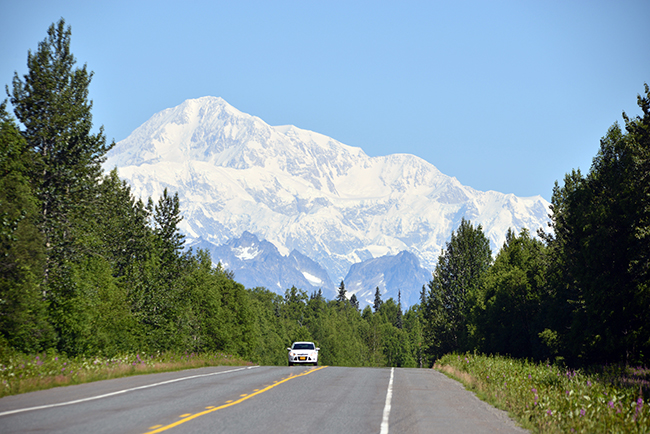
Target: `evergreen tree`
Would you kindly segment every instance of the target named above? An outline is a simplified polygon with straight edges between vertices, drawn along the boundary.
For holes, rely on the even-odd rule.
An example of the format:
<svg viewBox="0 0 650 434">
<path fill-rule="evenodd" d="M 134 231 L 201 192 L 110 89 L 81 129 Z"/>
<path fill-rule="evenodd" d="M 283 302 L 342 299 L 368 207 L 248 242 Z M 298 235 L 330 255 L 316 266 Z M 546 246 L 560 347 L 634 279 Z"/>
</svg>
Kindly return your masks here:
<svg viewBox="0 0 650 434">
<path fill-rule="evenodd" d="M 168 193 L 167 188 L 165 188 L 162 195 L 155 207 L 154 221 L 155 225 L 155 231 L 159 239 L 162 256 L 165 263 L 171 263 L 180 255 L 183 250 L 184 244 L 184 235 L 181 234 L 178 225 L 183 218 L 180 212 L 180 203 L 177 192 L 172 197 Z"/>
<path fill-rule="evenodd" d="M 350 303 L 352 307 L 358 310 L 359 308 L 359 302 L 356 296 L 356 294 L 353 294 L 350 299 Z"/>
<path fill-rule="evenodd" d="M 459 227 L 456 232 L 452 232 L 451 238 L 439 258 L 432 279 L 429 283 L 429 296 L 427 300 L 427 311 L 428 317 L 426 323 L 428 330 L 426 334 L 430 340 L 429 349 L 435 357 L 451 351 L 466 349 L 467 341 L 467 317 L 479 292 L 483 279 L 491 263 L 491 252 L 488 240 L 485 236 L 480 225 L 475 227 L 468 221 L 463 218 Z"/>
<path fill-rule="evenodd" d="M 183 332 L 180 322 L 183 309 L 187 307 L 181 299 L 183 292 L 183 280 L 191 269 L 188 263 L 191 253 L 183 255 L 184 236 L 180 232 L 178 224 L 182 219 L 178 195 L 170 196 L 166 188 L 156 204 L 150 199 L 147 208 L 152 213 L 153 227 L 152 257 L 148 264 L 147 272 L 149 280 L 140 294 L 141 299 L 142 319 L 150 345 L 161 350 L 175 347 L 177 334 Z"/>
<path fill-rule="evenodd" d="M 83 244 L 88 234 L 83 232 L 81 222 L 95 198 L 97 185 L 102 172 L 101 164 L 113 143 L 107 144 L 102 127 L 97 134 L 92 134 L 92 103 L 88 98 L 88 90 L 92 75 L 85 67 L 75 68 L 76 61 L 70 50 L 71 31 L 62 19 L 48 28 L 46 39 L 40 43 L 36 53 L 28 52 L 28 73 L 21 78 L 15 73 L 12 91 L 7 90 L 17 118 L 24 128 L 21 133 L 34 160 L 30 174 L 31 182 L 40 207 L 38 227 L 42 235 L 45 248 L 41 290 L 45 293 L 49 305 L 50 317 L 60 336 L 59 349 L 67 350 L 86 346 L 66 341 L 64 327 L 82 318 L 75 318 L 66 308 L 70 301 L 79 297 L 85 284 L 77 279 L 90 275 L 74 272 L 78 266 L 85 263 L 88 255 L 93 253 Z"/>
<path fill-rule="evenodd" d="M 383 302 L 381 298 L 381 293 L 378 287 L 376 287 L 376 291 L 375 294 L 373 307 L 375 313 L 379 311 L 380 311 Z"/>
<path fill-rule="evenodd" d="M 346 296 L 347 290 L 346 292 L 344 281 L 342 280 L 339 286 L 336 301 L 337 301 L 339 305 L 343 305 L 347 304 L 348 301 Z"/>
<path fill-rule="evenodd" d="M 129 186 L 126 181 L 120 180 L 116 168 L 101 180 L 93 206 L 85 220 L 87 227 L 84 232 L 94 234 L 92 249 L 109 260 L 113 265 L 115 276 L 125 280 L 130 280 L 134 279 L 134 267 L 139 267 L 151 257 L 153 246 L 152 242 L 154 233 L 149 225 L 150 215 L 142 201 L 134 197 Z M 131 281 L 132 286 L 137 283 Z"/>
<path fill-rule="evenodd" d="M 286 319 L 294 323 L 299 327 L 302 327 L 306 325 L 305 321 L 307 312 L 307 305 L 308 297 L 305 291 L 298 289 L 294 286 L 293 286 L 285 291 L 284 304 L 284 314 Z M 296 338 L 292 340 L 309 340 Z"/>
<path fill-rule="evenodd" d="M 106 153 L 115 143 L 107 144 L 102 126 L 97 134 L 92 134 L 92 102 L 88 98 L 88 90 L 93 73 L 87 71 L 86 66 L 75 68 L 76 61 L 70 50 L 71 31 L 62 18 L 58 23 L 51 25 L 47 32 L 47 38 L 40 43 L 36 53 L 28 52 L 28 73 L 21 79 L 15 73 L 12 93 L 7 90 L 17 118 L 25 128 L 22 133 L 34 155 L 35 163 L 32 179 L 41 208 L 41 218 L 40 227 L 45 239 L 46 253 L 46 280 L 53 274 L 65 273 L 65 264 L 79 248 L 74 246 L 74 214 L 78 209 L 87 205 L 101 172 L 101 164 Z"/>
<path fill-rule="evenodd" d="M 401 290 L 398 290 L 398 300 L 397 309 L 398 307 L 397 313 L 397 317 L 395 323 L 395 327 L 399 328 L 397 329 L 402 329 L 403 327 L 403 319 L 401 303 Z"/>
<path fill-rule="evenodd" d="M 307 303 L 307 306 L 309 311 L 310 325 L 313 325 L 319 322 L 327 305 L 327 303 L 322 293 L 322 291 L 319 287 L 319 290 L 314 292 Z"/>
<path fill-rule="evenodd" d="M 563 313 L 556 320 L 552 332 L 557 334 L 567 350 L 567 354 L 575 363 L 585 359 L 594 362 L 647 362 L 647 355 L 650 351 L 650 318 L 647 307 L 650 302 L 650 200 L 650 90 L 646 83 L 644 96 L 637 97 L 643 114 L 631 120 L 624 112 L 625 132 L 615 123 L 601 141 L 600 149 L 586 178 L 578 170 L 566 175 L 562 188 L 556 183 L 552 200 L 553 234 L 547 236 L 554 258 L 552 265 L 554 311 Z"/>
</svg>

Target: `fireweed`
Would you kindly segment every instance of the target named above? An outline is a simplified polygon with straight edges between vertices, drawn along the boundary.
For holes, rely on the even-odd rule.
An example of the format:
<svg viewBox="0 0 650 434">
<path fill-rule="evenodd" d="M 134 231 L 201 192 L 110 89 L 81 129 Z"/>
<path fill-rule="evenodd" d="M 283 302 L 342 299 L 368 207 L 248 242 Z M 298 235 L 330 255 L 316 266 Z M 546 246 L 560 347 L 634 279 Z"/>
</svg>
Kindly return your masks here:
<svg viewBox="0 0 650 434">
<path fill-rule="evenodd" d="M 53 387 L 69 385 L 139 374 L 144 374 L 210 366 L 229 365 L 242 365 L 251 364 L 236 357 L 217 352 L 211 353 L 181 353 L 169 352 L 150 354 L 143 353 L 127 354 L 114 357 L 79 357 L 71 358 L 52 352 L 33 355 L 25 355 L 19 354 L 8 357 L 0 363 L 0 397 Z"/>
<path fill-rule="evenodd" d="M 498 356 L 468 354 L 448 354 L 437 361 L 434 368 L 463 382 L 467 388 L 476 392 L 479 397 L 506 411 L 525 428 L 541 433 L 565 432 L 570 433 L 650 433 L 650 410 L 647 405 L 650 394 L 650 370 L 646 368 L 613 366 L 595 367 L 585 370 L 575 370 L 547 363 L 538 363 Z"/>
</svg>

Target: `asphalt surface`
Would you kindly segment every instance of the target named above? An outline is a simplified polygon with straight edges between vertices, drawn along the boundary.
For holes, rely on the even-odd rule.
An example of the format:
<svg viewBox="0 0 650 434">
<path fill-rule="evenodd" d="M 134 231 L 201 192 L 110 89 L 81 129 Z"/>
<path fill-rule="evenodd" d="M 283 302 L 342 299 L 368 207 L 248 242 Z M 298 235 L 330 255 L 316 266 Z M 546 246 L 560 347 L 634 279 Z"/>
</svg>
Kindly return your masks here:
<svg viewBox="0 0 650 434">
<path fill-rule="evenodd" d="M 456 382 L 431 369 L 312 367 L 217 367 L 131 377 L 35 392 L 0 399 L 0 433 L 269 433 L 291 432 L 326 433 L 525 433 L 506 414 L 481 401 Z M 393 379 L 389 393 L 391 373 Z"/>
</svg>

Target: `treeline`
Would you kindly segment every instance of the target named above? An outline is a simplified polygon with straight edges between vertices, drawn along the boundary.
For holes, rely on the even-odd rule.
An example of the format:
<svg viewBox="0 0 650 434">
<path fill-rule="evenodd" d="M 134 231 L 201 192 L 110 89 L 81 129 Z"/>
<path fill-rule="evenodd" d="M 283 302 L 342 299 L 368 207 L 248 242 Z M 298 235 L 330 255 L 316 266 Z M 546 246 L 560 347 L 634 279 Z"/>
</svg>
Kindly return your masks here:
<svg viewBox="0 0 650 434">
<path fill-rule="evenodd" d="M 296 340 L 314 340 L 321 348 L 321 363 L 338 365 L 426 367 L 446 352 L 472 350 L 538 359 L 563 359 L 572 364 L 603 362 L 647 362 L 650 351 L 650 260 L 650 157 L 650 91 L 638 99 L 644 116 L 625 120 L 625 132 L 615 124 L 607 134 L 587 176 L 572 171 L 553 191 L 551 229 L 536 239 L 527 231 L 509 232 L 504 246 L 494 258 L 481 227 L 463 219 L 442 252 L 430 283 L 423 285 L 419 303 L 404 311 L 399 300 L 383 300 L 377 288 L 374 304 L 361 310 L 355 295 L 348 299 L 343 281 L 336 300 L 325 300 L 320 291 L 309 294 L 292 286 L 282 297 L 263 288 L 246 289 L 204 251 L 186 250 L 179 226 L 182 219 L 178 197 L 164 189 L 157 202 L 137 200 L 115 171 L 105 174 L 100 167 L 113 143 L 108 143 L 101 128 L 94 134 L 88 88 L 93 74 L 78 66 L 70 50 L 70 28 L 61 20 L 48 29 L 47 37 L 28 58 L 28 73 L 21 78 L 16 74 L 8 92 L 16 120 L 8 113 L 6 101 L 0 107 L 0 350 L 33 353 L 51 349 L 71 355 L 113 354 L 138 351 L 225 351 L 262 364 L 286 364 L 286 347 Z"/>
<path fill-rule="evenodd" d="M 249 291 L 256 314 L 255 325 L 259 337 L 253 358 L 258 362 L 270 364 L 287 364 L 287 348 L 292 341 L 314 341 L 321 349 L 319 359 L 322 364 L 353 366 L 391 366 L 414 367 L 424 366 L 425 360 L 421 345 L 423 337 L 417 306 L 403 313 L 401 306 L 392 299 L 383 302 L 377 294 L 374 308 L 367 306 L 362 310 L 352 301 L 347 299 L 344 283 L 341 282 L 336 300 L 325 300 L 320 290 L 311 294 L 294 287 L 288 289 L 283 297 L 262 288 L 257 288 Z"/>
<path fill-rule="evenodd" d="M 435 358 L 452 351 L 476 351 L 543 360 L 562 360 L 572 365 L 603 363 L 647 364 L 650 360 L 650 88 L 645 84 L 645 95 L 637 96 L 642 115 L 630 119 L 624 112 L 625 129 L 615 123 L 601 141 L 599 150 L 587 176 L 575 170 L 565 176 L 564 185 L 555 184 L 552 200 L 551 228 L 548 232 L 540 231 L 538 240 L 525 230 L 519 233 L 508 232 L 505 243 L 492 263 L 489 245 L 481 229 L 463 220 L 440 257 L 422 305 L 428 356 Z"/>
</svg>

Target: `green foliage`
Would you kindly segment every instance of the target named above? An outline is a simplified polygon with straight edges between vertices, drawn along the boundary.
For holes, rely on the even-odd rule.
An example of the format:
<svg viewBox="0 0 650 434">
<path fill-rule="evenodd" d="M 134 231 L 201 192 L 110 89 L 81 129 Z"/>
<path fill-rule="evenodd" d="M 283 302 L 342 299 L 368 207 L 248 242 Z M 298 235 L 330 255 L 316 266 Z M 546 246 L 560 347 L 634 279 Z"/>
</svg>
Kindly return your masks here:
<svg viewBox="0 0 650 434">
<path fill-rule="evenodd" d="M 101 165 L 105 154 L 114 144 L 107 145 L 102 129 L 96 134 L 91 134 L 92 125 L 91 102 L 88 98 L 88 90 L 92 76 L 85 67 L 75 68 L 76 61 L 70 50 L 71 29 L 61 20 L 49 27 L 46 39 L 40 43 L 36 53 L 29 52 L 27 62 L 29 72 L 21 79 L 15 74 L 10 99 L 17 118 L 25 128 L 21 132 L 35 162 L 31 171 L 31 180 L 41 208 L 40 230 L 45 239 L 46 257 L 45 281 L 53 280 L 51 287 L 43 289 L 57 291 L 62 290 L 59 286 L 70 278 L 67 262 L 77 256 L 79 247 L 75 242 L 75 214 L 88 205 L 93 193 L 93 187 L 101 174 Z"/>
<path fill-rule="evenodd" d="M 485 400 L 505 410 L 526 428 L 542 433 L 569 432 L 608 432 L 624 433 L 633 432 L 644 433 L 650 431 L 650 410 L 647 404 L 650 394 L 646 383 L 650 372 L 640 369 L 622 368 L 614 366 L 590 371 L 573 370 L 543 363 L 537 364 L 526 360 L 495 356 L 486 356 L 467 353 L 446 355 L 435 363 L 437 369 L 461 381 Z"/>
<path fill-rule="evenodd" d="M 157 237 L 162 259 L 169 270 L 173 272 L 174 263 L 180 253 L 182 252 L 184 244 L 184 237 L 179 231 L 178 224 L 182 221 L 182 217 L 180 213 L 180 203 L 177 192 L 173 196 L 169 196 L 167 188 L 165 188 L 161 197 L 155 207 L 155 212 L 153 218 L 155 225 L 155 232 Z"/>
<path fill-rule="evenodd" d="M 141 352 L 131 353 L 122 353 L 108 357 L 102 355 L 69 357 L 51 350 L 33 355 L 27 355 L 19 353 L 4 354 L 0 351 L 0 397 L 56 387 L 134 375 L 174 371 L 210 366 L 236 366 L 249 365 L 250 363 L 221 352 L 204 352 L 199 354 L 183 352 L 145 353 Z"/>
<path fill-rule="evenodd" d="M 47 305 L 42 295 L 41 278 L 44 268 L 45 248 L 41 234 L 38 229 L 38 201 L 29 180 L 29 175 L 32 169 L 32 159 L 25 141 L 20 134 L 15 124 L 8 116 L 4 103 L 0 105 L 0 309 L 0 333 L 9 345 L 20 351 L 29 352 L 39 351 L 53 344 L 54 334 L 47 317 Z"/>
<path fill-rule="evenodd" d="M 398 290 L 398 298 L 397 311 L 396 318 L 394 324 L 398 329 L 402 329 L 403 327 L 403 315 L 401 301 L 401 290 Z"/>
<path fill-rule="evenodd" d="M 421 354 L 422 333 L 419 321 L 411 314 L 405 321 L 405 326 L 402 330 L 395 326 L 395 318 L 399 317 L 399 307 L 391 298 L 385 303 L 383 312 L 373 313 L 369 305 L 361 312 L 350 303 L 343 304 L 337 300 L 328 301 L 324 299 L 320 290 L 309 297 L 304 291 L 293 287 L 285 291 L 285 296 L 281 297 L 263 288 L 257 288 L 248 291 L 251 296 L 254 314 L 256 319 L 253 333 L 257 338 L 252 359 L 261 363 L 282 365 L 287 363 L 287 355 L 286 348 L 294 341 L 314 341 L 321 349 L 319 360 L 321 364 L 345 366 L 390 366 L 413 367 L 418 366 Z M 412 336 L 412 329 L 417 336 Z"/>
<path fill-rule="evenodd" d="M 219 274 L 221 301 L 223 309 L 226 334 L 225 335 L 227 340 L 224 344 L 223 350 L 230 353 L 239 355 L 244 358 L 251 358 L 256 344 L 256 336 L 254 335 L 255 325 L 254 327 L 255 319 L 250 298 L 243 285 L 232 280 L 226 272 L 222 271 Z"/>
<path fill-rule="evenodd" d="M 3 345 L 15 350 L 34 352 L 53 346 L 70 355 L 114 354 L 131 350 L 171 350 L 209 351 L 223 349 L 248 357 L 252 355 L 257 336 L 250 298 L 243 287 L 232 280 L 232 275 L 220 267 L 214 267 L 207 252 L 184 252 L 178 225 L 182 218 L 177 194 L 170 195 L 166 189 L 156 204 L 150 199 L 147 205 L 133 197 L 129 188 L 114 171 L 102 177 L 101 166 L 105 154 L 114 144 L 107 144 L 102 130 L 92 135 L 92 103 L 87 96 L 92 75 L 85 67 L 75 68 L 76 60 L 70 51 L 71 29 L 61 20 L 48 29 L 47 38 L 39 44 L 37 52 L 28 54 L 28 72 L 22 79 L 15 75 L 11 92 L 7 89 L 17 118 L 25 128 L 20 132 L 1 105 L 0 134 L 0 199 L 2 206 L 0 239 L 2 276 L 0 283 L 0 329 Z"/>
<path fill-rule="evenodd" d="M 546 286 L 545 275 L 545 247 L 541 241 L 531 238 L 528 232 L 525 228 L 518 236 L 511 230 L 508 231 L 504 245 L 486 275 L 483 287 L 473 311 L 474 334 L 473 339 L 475 346 L 488 353 L 508 354 L 517 357 L 528 357 L 533 356 L 539 358 L 545 355 L 539 338 L 540 328 L 543 322 L 542 313 L 542 303 Z"/>
<path fill-rule="evenodd" d="M 479 293 L 492 259 L 488 240 L 483 233 L 481 225 L 474 227 L 471 223 L 463 218 L 457 231 L 452 233 L 451 238 L 439 258 L 432 279 L 429 283 L 429 292 L 426 304 L 425 325 L 429 345 L 428 349 L 432 355 L 438 356 L 451 351 L 467 348 L 469 344 L 468 331 L 468 318 L 475 300 Z"/>
<path fill-rule="evenodd" d="M 552 358 L 576 366 L 600 363 L 647 363 L 650 352 L 650 155 L 650 89 L 646 84 L 645 95 L 637 97 L 643 115 L 630 119 L 624 112 L 625 130 L 614 124 L 601 141 L 600 148 L 587 175 L 575 170 L 566 175 L 562 186 L 556 183 L 552 200 L 552 233 L 538 232 L 543 242 L 533 239 L 525 229 L 518 235 L 509 230 L 506 242 L 491 266 L 487 258 L 486 241 L 476 242 L 468 223 L 463 221 L 440 257 L 427 293 L 421 298 L 424 345 L 430 355 L 438 356 L 457 349 L 476 349 L 487 352 L 537 359 Z M 460 237 L 463 227 L 468 236 Z"/>
<path fill-rule="evenodd" d="M 568 357 L 575 362 L 611 362 L 624 361 L 630 363 L 646 360 L 650 350 L 650 314 L 647 308 L 650 301 L 650 168 L 650 112 L 649 108 L 650 90 L 646 84 L 646 95 L 638 97 L 644 116 L 631 119 L 624 114 L 626 132 L 615 123 L 601 141 L 599 151 L 587 176 L 575 171 L 565 177 L 564 186 L 555 185 L 553 199 L 553 236 L 546 237 L 554 257 L 549 272 L 553 279 L 554 301 L 556 310 L 564 314 L 551 329 L 559 333 Z"/>
<path fill-rule="evenodd" d="M 222 295 L 219 289 L 223 284 L 222 279 L 227 279 L 221 269 L 213 267 L 209 252 L 200 250 L 194 257 L 189 258 L 175 302 L 177 306 L 177 317 L 176 321 L 178 329 L 172 346 L 195 352 L 214 351 L 225 347 L 229 337 L 225 333 L 227 329 L 222 307 Z"/>
<path fill-rule="evenodd" d="M 121 287 L 113 276 L 110 263 L 99 257 L 88 257 L 85 261 L 73 265 L 71 285 L 74 285 L 74 290 L 61 304 L 55 314 L 61 342 L 61 350 L 68 354 L 100 354 L 112 355 L 129 350 L 135 347 L 132 333 L 135 323 L 128 307 L 126 291 Z"/>
<path fill-rule="evenodd" d="M 360 305 L 358 299 L 357 300 L 356 294 L 352 294 L 352 295 L 350 298 L 350 304 L 353 308 L 358 309 L 359 309 Z"/>
<path fill-rule="evenodd" d="M 409 340 L 409 344 L 411 351 L 411 357 L 414 362 L 416 367 L 422 368 L 429 365 L 426 354 L 427 352 L 427 344 L 424 338 L 423 322 L 424 322 L 422 305 L 418 305 L 416 304 L 406 311 L 404 315 L 404 329 Z"/>
<path fill-rule="evenodd" d="M 291 339 L 288 335 L 282 316 L 283 301 L 282 297 L 274 293 L 263 288 L 255 288 L 249 291 L 251 299 L 251 309 L 256 319 L 254 323 L 256 340 L 253 347 L 251 358 L 260 364 L 271 365 L 283 365 L 287 363 L 287 353 L 286 349 L 291 343 Z"/>
</svg>

